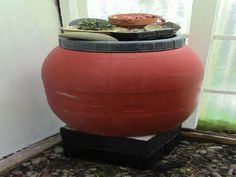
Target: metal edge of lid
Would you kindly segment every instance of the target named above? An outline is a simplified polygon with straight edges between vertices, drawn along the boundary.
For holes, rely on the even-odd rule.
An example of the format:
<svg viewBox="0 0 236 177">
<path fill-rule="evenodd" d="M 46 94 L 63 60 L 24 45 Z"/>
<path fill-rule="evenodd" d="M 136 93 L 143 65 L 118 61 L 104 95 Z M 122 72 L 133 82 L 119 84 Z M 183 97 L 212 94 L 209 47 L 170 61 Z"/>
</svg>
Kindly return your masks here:
<svg viewBox="0 0 236 177">
<path fill-rule="evenodd" d="M 119 52 L 123 53 L 128 52 L 145 52 L 162 51 L 175 49 L 183 47 L 185 44 L 185 37 L 181 36 L 182 35 L 178 35 L 172 38 L 155 40 L 131 41 L 88 41 L 72 39 L 64 38 L 59 38 L 59 46 L 65 49 L 72 50 L 84 51 L 93 52 Z"/>
</svg>

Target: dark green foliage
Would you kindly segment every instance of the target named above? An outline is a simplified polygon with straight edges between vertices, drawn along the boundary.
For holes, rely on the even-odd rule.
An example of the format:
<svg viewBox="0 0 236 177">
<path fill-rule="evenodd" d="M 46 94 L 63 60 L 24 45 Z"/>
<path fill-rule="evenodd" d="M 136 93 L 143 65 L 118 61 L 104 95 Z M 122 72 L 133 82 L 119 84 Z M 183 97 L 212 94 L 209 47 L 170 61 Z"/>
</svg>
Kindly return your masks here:
<svg viewBox="0 0 236 177">
<path fill-rule="evenodd" d="M 90 18 L 84 18 L 79 20 L 77 25 L 78 29 L 89 30 L 103 30 L 112 29 L 116 26 L 111 25 L 107 20 L 100 19 Z"/>
</svg>

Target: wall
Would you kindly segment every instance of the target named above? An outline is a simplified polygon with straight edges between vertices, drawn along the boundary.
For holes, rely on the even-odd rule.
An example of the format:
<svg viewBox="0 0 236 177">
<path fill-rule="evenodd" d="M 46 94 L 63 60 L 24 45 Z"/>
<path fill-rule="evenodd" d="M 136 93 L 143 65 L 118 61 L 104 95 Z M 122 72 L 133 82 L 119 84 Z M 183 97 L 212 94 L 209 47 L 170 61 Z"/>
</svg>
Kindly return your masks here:
<svg viewBox="0 0 236 177">
<path fill-rule="evenodd" d="M 0 32 L 1 36 L 0 43 L 0 158 L 6 155 L 14 152 L 58 132 L 59 128 L 62 124 L 53 114 L 50 110 L 47 103 L 43 88 L 40 74 L 40 70 L 43 60 L 52 48 L 58 44 L 57 37 L 60 28 L 56 5 L 54 0 L 1 0 L 0 5 Z"/>
</svg>

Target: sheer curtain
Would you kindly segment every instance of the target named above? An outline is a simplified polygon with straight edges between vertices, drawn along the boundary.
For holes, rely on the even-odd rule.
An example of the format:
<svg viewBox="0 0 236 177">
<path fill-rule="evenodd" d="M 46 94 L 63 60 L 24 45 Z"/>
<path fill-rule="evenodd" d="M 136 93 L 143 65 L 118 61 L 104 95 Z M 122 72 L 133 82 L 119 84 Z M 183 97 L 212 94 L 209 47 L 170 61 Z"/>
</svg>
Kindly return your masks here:
<svg viewBox="0 0 236 177">
<path fill-rule="evenodd" d="M 200 105 L 199 114 L 199 128 L 203 129 L 219 131 L 228 132 L 236 132 L 236 0 L 221 0 L 219 6 L 214 33 L 213 40 L 211 47 L 210 52 L 207 63 L 207 67 L 204 84 L 204 93 Z"/>
</svg>

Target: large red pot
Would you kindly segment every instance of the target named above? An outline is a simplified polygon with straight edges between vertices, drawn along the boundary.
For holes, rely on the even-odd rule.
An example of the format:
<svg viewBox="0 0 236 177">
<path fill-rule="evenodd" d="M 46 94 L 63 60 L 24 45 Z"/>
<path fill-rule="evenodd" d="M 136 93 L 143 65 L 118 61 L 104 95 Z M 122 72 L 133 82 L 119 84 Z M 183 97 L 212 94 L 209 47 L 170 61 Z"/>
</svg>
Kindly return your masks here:
<svg viewBox="0 0 236 177">
<path fill-rule="evenodd" d="M 134 136 L 152 134 L 156 134 L 170 130 L 180 125 L 194 110 L 198 100 L 197 99 L 203 77 L 203 66 L 199 59 L 189 47 L 185 46 L 180 48 L 172 50 L 154 52 L 112 53 L 101 53 L 69 50 L 57 47 L 49 54 L 44 63 L 42 69 L 42 76 L 49 105 L 55 114 L 70 127 L 82 132 L 101 135 L 118 136 Z"/>
</svg>

